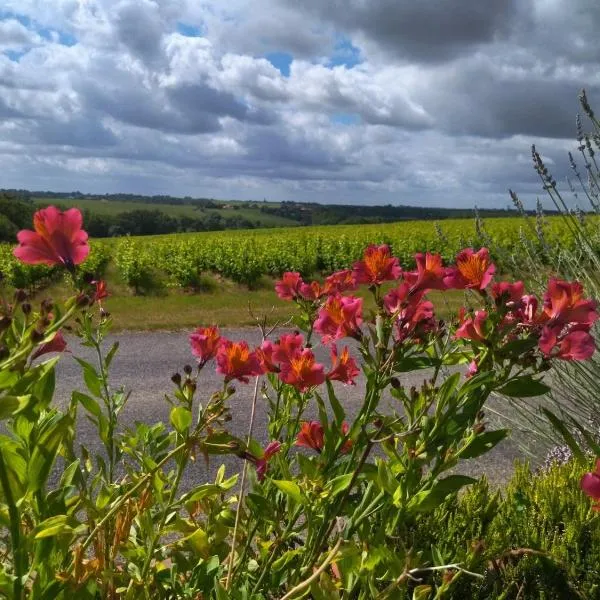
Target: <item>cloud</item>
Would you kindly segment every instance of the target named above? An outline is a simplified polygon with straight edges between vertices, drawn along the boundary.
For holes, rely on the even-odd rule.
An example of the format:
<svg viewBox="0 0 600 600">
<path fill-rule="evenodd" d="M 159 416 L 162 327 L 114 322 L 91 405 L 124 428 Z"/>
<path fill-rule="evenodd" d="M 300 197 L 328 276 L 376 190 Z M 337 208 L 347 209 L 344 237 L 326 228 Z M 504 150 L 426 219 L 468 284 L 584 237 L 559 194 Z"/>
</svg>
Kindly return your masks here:
<svg viewBox="0 0 600 600">
<path fill-rule="evenodd" d="M 570 173 L 565 152 L 573 148 L 578 89 L 587 87 L 592 103 L 600 98 L 600 12 L 596 0 L 495 0 L 485 1 L 334 0 L 330 2 L 278 0 L 210 0 L 200 3 L 190 0 L 5 0 L 0 17 L 0 162 L 4 186 L 105 192 L 117 190 L 202 196 L 348 202 L 506 206 L 510 186 L 532 203 L 541 190 L 528 153 L 535 142 L 561 181 Z"/>
</svg>

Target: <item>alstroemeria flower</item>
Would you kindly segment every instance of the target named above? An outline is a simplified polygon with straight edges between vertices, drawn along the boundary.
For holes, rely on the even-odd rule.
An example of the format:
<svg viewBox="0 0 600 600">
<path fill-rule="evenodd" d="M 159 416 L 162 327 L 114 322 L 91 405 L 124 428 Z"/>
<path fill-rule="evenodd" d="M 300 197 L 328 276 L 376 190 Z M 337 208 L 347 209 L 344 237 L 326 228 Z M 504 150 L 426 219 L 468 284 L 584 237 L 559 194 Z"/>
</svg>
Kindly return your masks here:
<svg viewBox="0 0 600 600">
<path fill-rule="evenodd" d="M 291 300 L 295 298 L 299 295 L 300 288 L 304 283 L 304 282 L 299 272 L 285 272 L 282 277 L 282 279 L 276 282 L 275 287 L 276 292 L 280 299 Z"/>
<path fill-rule="evenodd" d="M 595 343 L 594 339 L 587 331 L 575 328 L 565 333 L 562 330 L 562 326 L 545 326 L 542 331 L 539 341 L 539 347 L 546 357 L 558 358 L 564 360 L 585 360 L 591 357 L 595 351 Z"/>
<path fill-rule="evenodd" d="M 273 349 L 272 358 L 274 362 L 284 363 L 289 362 L 294 355 L 304 347 L 304 339 L 302 335 L 298 333 L 294 333 L 292 334 L 285 334 L 280 337 L 277 343 L 273 345 Z"/>
<path fill-rule="evenodd" d="M 580 482 L 580 486 L 583 492 L 594 500 L 596 502 L 591 506 L 595 510 L 600 510 L 600 458 L 596 460 L 595 471 L 584 474 Z"/>
<path fill-rule="evenodd" d="M 317 363 L 313 353 L 310 349 L 306 348 L 298 351 L 291 357 L 289 361 L 281 363 L 281 370 L 279 376 L 282 381 L 293 386 L 300 391 L 304 392 L 313 387 L 322 384 L 325 380 L 324 368 L 322 364 Z"/>
<path fill-rule="evenodd" d="M 325 288 L 324 289 L 325 293 L 329 295 L 336 294 L 340 294 L 346 291 L 351 291 L 357 289 L 358 285 L 353 270 L 348 269 L 335 272 L 326 278 Z"/>
<path fill-rule="evenodd" d="M 414 341 L 418 341 L 421 337 L 435 329 L 437 325 L 434 316 L 434 306 L 432 302 L 426 300 L 424 301 L 418 301 L 409 303 L 405 308 L 400 311 L 396 320 L 396 327 L 397 333 L 395 337 L 398 342 L 402 342 L 410 337 Z M 414 298 L 418 298 L 419 294 Z"/>
<path fill-rule="evenodd" d="M 478 252 L 474 252 L 471 248 L 466 248 L 457 255 L 455 266 L 449 268 L 448 273 L 444 278 L 444 282 L 448 289 L 469 289 L 484 290 L 490 283 L 495 272 L 495 265 L 491 263 L 488 250 L 482 247 Z"/>
<path fill-rule="evenodd" d="M 251 352 L 248 345 L 245 341 L 237 342 L 232 342 L 228 340 L 219 345 L 216 356 L 217 368 L 217 372 L 225 376 L 225 382 L 236 379 L 244 383 L 249 383 L 249 377 L 260 376 L 263 372 L 260 362 L 255 352 Z"/>
<path fill-rule="evenodd" d="M 95 286 L 95 290 L 93 298 L 94 302 L 102 303 L 100 302 L 105 299 L 110 295 L 107 289 L 106 281 L 102 280 L 95 280 L 90 283 Z"/>
<path fill-rule="evenodd" d="M 313 301 L 318 299 L 326 294 L 325 289 L 320 283 L 316 281 L 312 281 L 311 283 L 302 283 L 299 288 L 299 296 L 304 299 Z"/>
<path fill-rule="evenodd" d="M 455 333 L 455 338 L 461 339 L 469 339 L 475 341 L 481 342 L 485 340 L 486 336 L 484 329 L 484 324 L 488 317 L 487 311 L 480 310 L 475 312 L 474 318 L 466 318 L 462 317 L 460 326 Z"/>
<path fill-rule="evenodd" d="M 479 369 L 478 368 L 477 362 L 474 360 L 469 363 L 467 370 L 466 377 L 466 378 L 470 378 L 477 374 Z"/>
<path fill-rule="evenodd" d="M 67 348 L 67 343 L 61 331 L 60 330 L 55 333 L 54 337 L 50 341 L 45 343 L 38 347 L 36 351 L 32 354 L 31 360 L 34 360 L 39 357 L 45 354 L 54 352 L 59 353 L 65 352 Z"/>
<path fill-rule="evenodd" d="M 522 281 L 517 281 L 513 283 L 503 281 L 494 283 L 491 288 L 491 293 L 493 298 L 498 301 L 510 302 L 515 303 L 520 302 L 524 295 L 524 285 Z"/>
<path fill-rule="evenodd" d="M 542 319 L 546 319 L 552 323 L 577 323 L 589 326 L 593 325 L 598 318 L 595 301 L 583 297 L 584 290 L 582 284 L 578 282 L 569 282 L 559 279 L 553 278 L 549 281 L 547 290 L 544 296 Z"/>
<path fill-rule="evenodd" d="M 255 463 L 258 480 L 262 482 L 265 478 L 268 467 L 268 464 L 272 457 L 280 451 L 281 447 L 281 443 L 278 441 L 271 441 L 264 450 L 262 457 L 256 459 Z"/>
<path fill-rule="evenodd" d="M 273 357 L 276 347 L 270 340 L 265 340 L 255 352 L 257 357 L 264 372 L 277 372 L 280 371 Z"/>
<path fill-rule="evenodd" d="M 339 355 L 335 344 L 332 344 L 331 351 L 332 368 L 327 374 L 327 379 L 340 381 L 348 385 L 356 385 L 354 380 L 360 372 L 360 371 L 355 361 L 350 355 L 348 347 L 344 347 Z"/>
<path fill-rule="evenodd" d="M 44 264 L 50 266 L 61 265 L 70 269 L 85 261 L 90 251 L 88 243 L 88 235 L 82 228 L 83 221 L 81 212 L 76 207 L 63 212 L 53 206 L 36 211 L 33 218 L 34 230 L 21 230 L 17 235 L 19 246 L 14 249 L 14 256 L 26 264 Z"/>
<path fill-rule="evenodd" d="M 405 281 L 411 285 L 410 293 L 414 294 L 421 291 L 424 292 L 428 290 L 446 290 L 446 285 L 443 278 L 448 274 L 448 269 L 443 267 L 441 255 L 428 253 L 418 253 L 414 256 L 417 267 L 417 272 L 405 272 L 403 275 Z"/>
<path fill-rule="evenodd" d="M 217 326 L 204 327 L 206 328 L 201 327 L 196 329 L 189 337 L 192 353 L 198 360 L 202 364 L 203 364 L 215 357 L 219 348 L 220 344 L 224 341 L 221 337 Z"/>
<path fill-rule="evenodd" d="M 365 251 L 362 260 L 354 263 L 354 273 L 358 283 L 362 283 L 379 285 L 385 281 L 395 280 L 399 278 L 402 272 L 398 259 L 392 255 L 389 245 L 384 244 L 379 246 L 371 245 Z"/>
<path fill-rule="evenodd" d="M 320 422 L 316 421 L 312 421 L 308 422 L 302 422 L 300 430 L 297 436 L 296 443 L 297 446 L 309 448 L 314 450 L 320 453 L 323 449 L 324 445 L 324 431 Z"/>
<path fill-rule="evenodd" d="M 333 340 L 345 337 L 354 337 L 360 335 L 360 326 L 362 322 L 362 308 L 363 302 L 361 298 L 337 295 L 339 296 L 329 296 L 324 306 L 320 309 L 314 324 L 314 330 L 322 334 L 322 341 L 326 344 Z"/>
</svg>

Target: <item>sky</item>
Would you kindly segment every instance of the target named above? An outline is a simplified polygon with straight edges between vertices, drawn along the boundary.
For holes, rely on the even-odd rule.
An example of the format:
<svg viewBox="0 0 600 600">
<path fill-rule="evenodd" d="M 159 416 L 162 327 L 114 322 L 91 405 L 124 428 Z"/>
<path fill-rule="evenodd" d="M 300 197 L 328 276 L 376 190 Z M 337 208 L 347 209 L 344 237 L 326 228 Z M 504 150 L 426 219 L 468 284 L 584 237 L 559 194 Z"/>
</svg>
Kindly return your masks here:
<svg viewBox="0 0 600 600">
<path fill-rule="evenodd" d="M 592 106 L 600 100 L 600 2 L 593 0 L 0 0 L 0 187 L 93 193 L 134 193 L 236 199 L 309 201 L 339 203 L 502 208 L 510 205 L 509 187 L 517 192 L 529 207 L 545 196 L 531 162 L 531 147 L 534 143 L 561 186 L 571 174 L 567 152 L 577 150 L 575 122 L 579 91 L 585 87 Z"/>
</svg>

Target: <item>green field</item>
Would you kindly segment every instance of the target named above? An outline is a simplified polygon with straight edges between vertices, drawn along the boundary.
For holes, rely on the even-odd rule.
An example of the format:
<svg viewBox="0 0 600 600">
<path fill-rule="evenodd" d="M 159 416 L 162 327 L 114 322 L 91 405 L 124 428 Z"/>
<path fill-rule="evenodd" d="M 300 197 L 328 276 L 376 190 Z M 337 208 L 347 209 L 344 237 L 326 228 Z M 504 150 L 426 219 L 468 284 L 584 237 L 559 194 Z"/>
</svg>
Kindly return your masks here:
<svg viewBox="0 0 600 600">
<path fill-rule="evenodd" d="M 252 203 L 238 201 L 222 202 L 223 208 L 203 208 L 190 204 L 172 204 L 150 203 L 119 201 L 114 200 L 65 198 L 56 199 L 38 198 L 31 199 L 38 205 L 56 204 L 65 207 L 76 207 L 83 211 L 87 211 L 100 215 L 114 216 L 124 213 L 139 210 L 158 210 L 169 216 L 174 217 L 206 218 L 212 215 L 218 215 L 224 218 L 231 217 L 238 217 L 247 219 L 264 227 L 278 227 L 293 226 L 297 223 L 291 219 L 260 212 L 260 208 L 252 208 L 247 205 Z M 269 203 L 270 208 L 279 204 Z"/>
<path fill-rule="evenodd" d="M 440 253 L 447 262 L 451 261 L 459 250 L 467 246 L 488 246 L 501 271 L 507 256 L 518 260 L 521 254 L 541 252 L 541 243 L 535 234 L 535 224 L 519 218 L 499 218 L 486 221 L 484 232 L 478 231 L 473 220 L 443 220 L 440 231 L 431 221 L 422 221 L 360 226 L 330 226 L 228 231 L 92 240 L 92 253 L 82 268 L 98 277 L 106 277 L 112 292 L 108 305 L 119 328 L 147 329 L 189 327 L 199 323 L 217 323 L 231 325 L 247 325 L 253 321 L 248 311 L 249 302 L 258 314 L 273 310 L 273 318 L 285 317 L 290 305 L 280 302 L 273 291 L 273 281 L 285 271 L 300 271 L 305 278 L 321 278 L 333 271 L 351 266 L 361 255 L 365 247 L 372 243 L 389 243 L 404 268 L 413 268 L 415 252 L 427 250 Z M 36 290 L 40 293 L 63 297 L 67 294 L 59 269 L 19 264 L 12 255 L 12 245 L 0 245 L 0 268 L 9 286 Z M 555 247 L 570 246 L 570 234 L 562 219 L 547 219 L 546 240 Z M 451 307 L 461 301 L 450 297 Z M 588 227 L 595 229 L 596 221 L 590 221 Z"/>
</svg>

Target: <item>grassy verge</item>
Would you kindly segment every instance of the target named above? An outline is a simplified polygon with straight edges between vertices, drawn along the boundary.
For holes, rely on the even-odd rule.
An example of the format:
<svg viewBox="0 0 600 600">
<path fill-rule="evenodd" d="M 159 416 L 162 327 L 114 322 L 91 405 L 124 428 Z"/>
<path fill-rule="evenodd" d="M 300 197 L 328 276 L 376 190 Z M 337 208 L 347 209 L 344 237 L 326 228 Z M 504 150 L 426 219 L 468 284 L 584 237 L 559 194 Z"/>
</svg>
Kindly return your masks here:
<svg viewBox="0 0 600 600">
<path fill-rule="evenodd" d="M 249 290 L 245 287 L 222 281 L 210 281 L 206 290 L 194 293 L 185 292 L 178 289 L 165 289 L 154 295 L 134 296 L 129 289 L 117 280 L 108 279 L 108 285 L 111 295 L 104 303 L 105 308 L 112 314 L 115 330 L 168 330 L 189 329 L 198 326 L 216 324 L 223 327 L 240 327 L 256 325 L 256 318 L 266 316 L 269 323 L 287 321 L 295 312 L 293 304 L 279 299 L 274 290 L 272 280 L 265 280 L 261 288 L 256 290 Z M 464 301 L 464 293 L 455 291 L 443 292 L 430 292 L 429 297 L 434 302 L 439 319 L 455 315 Z M 57 300 L 68 298 L 69 290 L 66 286 L 57 284 L 38 293 L 39 298 L 51 297 Z M 365 307 L 370 308 L 374 307 L 368 289 L 361 289 L 356 293 L 365 299 Z"/>
</svg>

